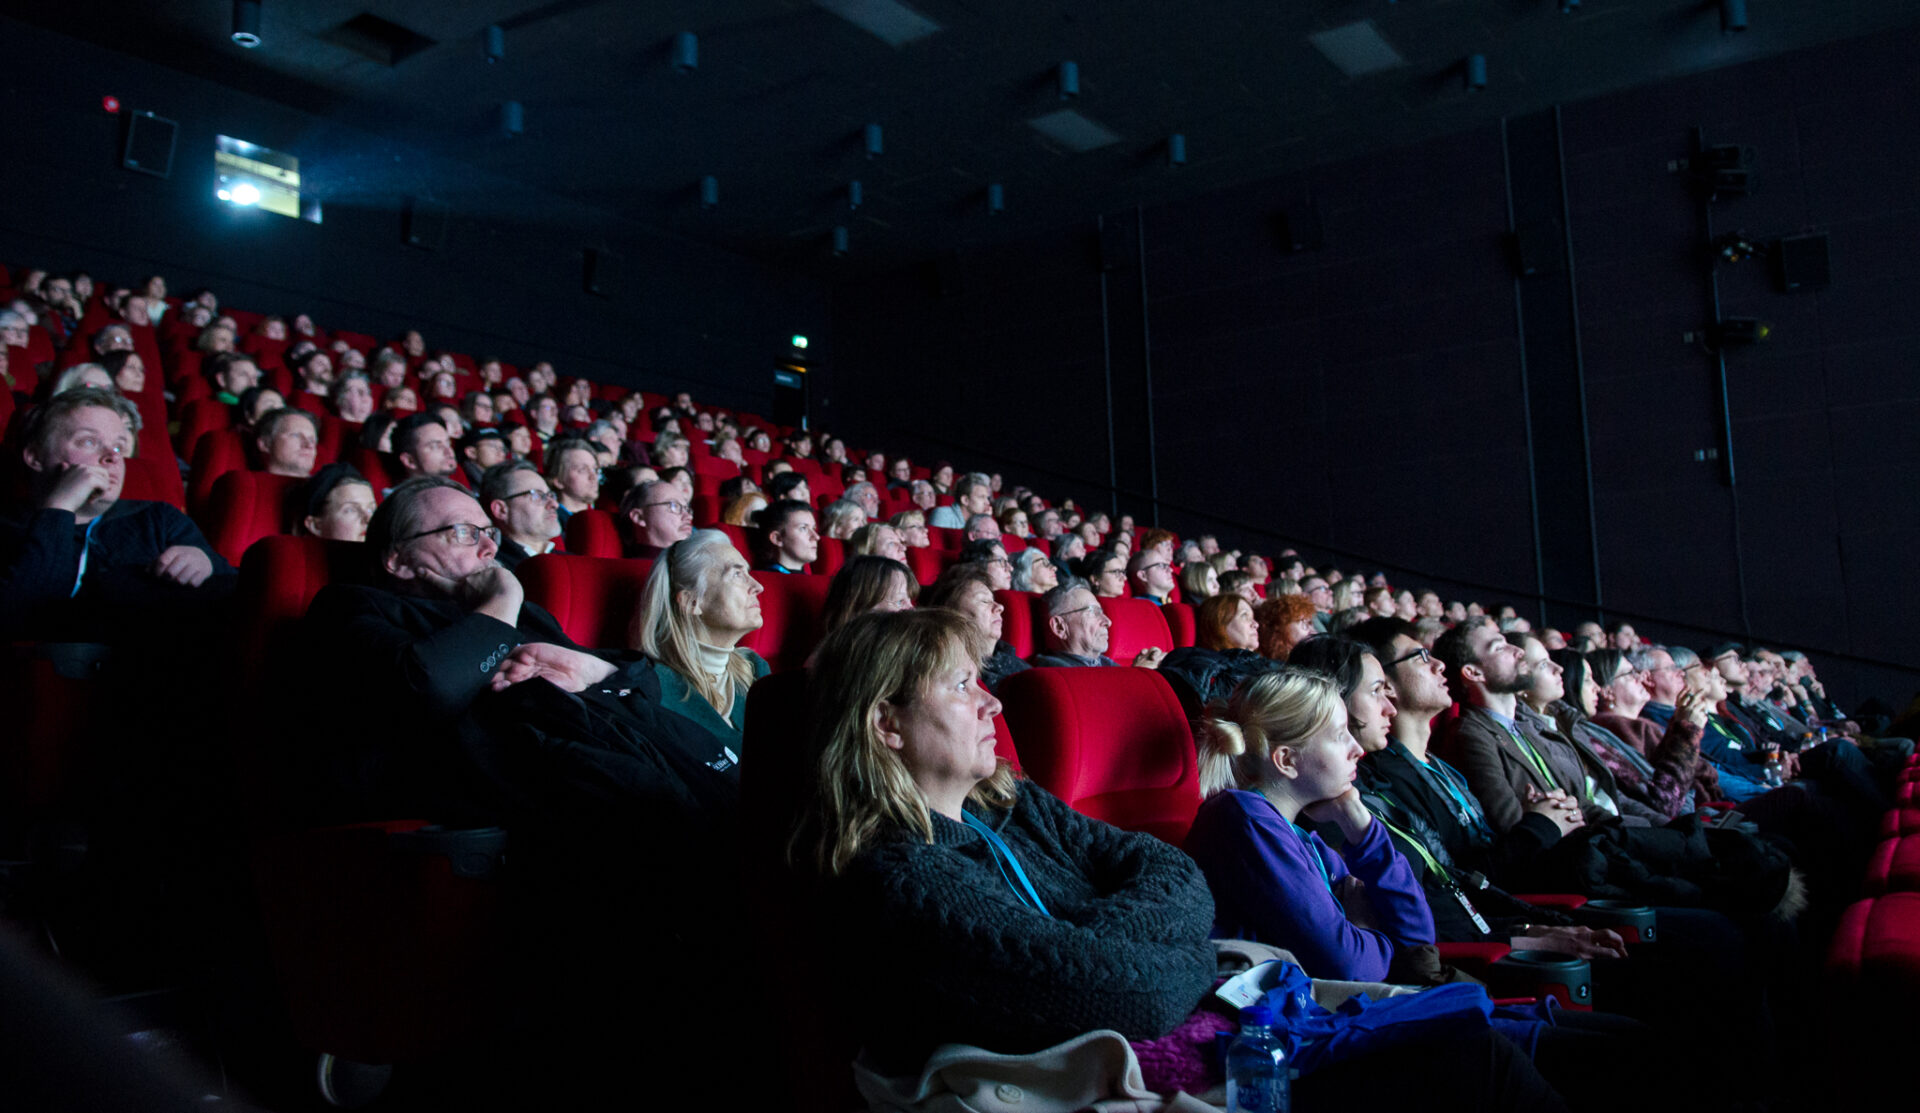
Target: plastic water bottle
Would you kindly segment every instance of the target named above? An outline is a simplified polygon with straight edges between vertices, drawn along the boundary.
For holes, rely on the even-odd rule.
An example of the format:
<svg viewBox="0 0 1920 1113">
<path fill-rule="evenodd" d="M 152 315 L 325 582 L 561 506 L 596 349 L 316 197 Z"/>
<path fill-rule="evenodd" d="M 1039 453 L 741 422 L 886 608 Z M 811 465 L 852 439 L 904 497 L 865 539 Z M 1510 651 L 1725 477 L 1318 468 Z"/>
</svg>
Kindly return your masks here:
<svg viewBox="0 0 1920 1113">
<path fill-rule="evenodd" d="M 1226 1102 L 1229 1113 L 1290 1113 L 1290 1067 L 1284 1039 L 1272 1031 L 1273 1014 L 1267 1007 L 1255 1006 L 1240 1011 L 1240 1034 L 1229 1046 L 1226 1056 Z"/>
</svg>

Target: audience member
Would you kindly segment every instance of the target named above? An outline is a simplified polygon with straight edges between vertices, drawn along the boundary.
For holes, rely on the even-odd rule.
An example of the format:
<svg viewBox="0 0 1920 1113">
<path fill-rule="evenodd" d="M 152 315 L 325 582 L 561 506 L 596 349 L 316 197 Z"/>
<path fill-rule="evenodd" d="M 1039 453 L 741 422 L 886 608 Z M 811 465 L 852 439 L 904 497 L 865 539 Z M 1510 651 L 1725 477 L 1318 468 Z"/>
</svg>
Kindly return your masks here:
<svg viewBox="0 0 1920 1113">
<path fill-rule="evenodd" d="M 1107 653 L 1111 620 L 1084 579 L 1065 579 L 1041 598 L 1047 621 L 1042 632 L 1044 649 L 1029 660 L 1034 667 L 1109 667 L 1117 664 Z M 1148 646 L 1140 651 L 1131 663 L 1136 667 L 1157 668 L 1166 654 L 1158 647 Z"/>
<path fill-rule="evenodd" d="M 1178 647 L 1168 653 L 1160 668 L 1190 711 L 1227 698 L 1250 678 L 1278 669 L 1279 663 L 1258 652 L 1259 632 L 1252 605 L 1239 595 L 1221 594 L 1208 599 L 1195 608 L 1196 641 L 1194 646 Z"/>
<path fill-rule="evenodd" d="M 778 500 L 760 512 L 759 522 L 763 559 L 759 566 L 763 570 L 785 573 L 803 573 L 818 557 L 819 535 L 812 510 L 803 502 L 796 500 Z"/>
<path fill-rule="evenodd" d="M 501 533 L 495 560 L 511 572 L 529 557 L 556 551 L 555 539 L 560 531 L 556 497 L 537 468 L 524 459 L 494 463 L 483 472 L 477 485 L 478 497 L 489 519 Z"/>
<path fill-rule="evenodd" d="M 1099 549 L 1090 553 L 1078 563 L 1075 574 L 1086 580 L 1097 596 L 1104 598 L 1119 598 L 1127 595 L 1127 561 L 1111 549 Z"/>
<path fill-rule="evenodd" d="M 255 442 L 265 471 L 269 474 L 302 478 L 310 476 L 315 468 L 320 432 L 318 419 L 309 411 L 283 407 L 262 417 L 256 427 L 257 433 Z"/>
<path fill-rule="evenodd" d="M 960 550 L 957 563 L 979 563 L 986 567 L 994 590 L 1010 590 L 1012 578 L 1012 563 L 998 539 L 980 539 L 967 542 Z"/>
<path fill-rule="evenodd" d="M 953 490 L 954 502 L 950 505 L 934 507 L 928 519 L 928 525 L 939 528 L 964 529 L 972 516 L 990 514 L 992 493 L 989 478 L 979 473 L 968 473 L 957 481 Z"/>
<path fill-rule="evenodd" d="M 918 605 L 925 607 L 942 607 L 957 611 L 969 620 L 977 637 L 971 649 L 979 662 L 981 682 L 992 692 L 1005 677 L 1030 667 L 1002 637 L 1004 605 L 996 598 L 987 569 L 978 563 L 952 565 L 922 592 Z"/>
<path fill-rule="evenodd" d="M 829 633 L 857 616 L 875 611 L 894 611 L 912 608 L 921 589 L 906 564 L 880 556 L 857 556 L 848 560 L 833 576 L 822 611 L 823 630 Z"/>
<path fill-rule="evenodd" d="M 1206 561 L 1193 561 L 1183 566 L 1179 579 L 1179 584 L 1183 601 L 1194 605 L 1218 593 L 1218 575 Z"/>
<path fill-rule="evenodd" d="M 664 479 L 639 483 L 623 497 L 619 512 L 626 524 L 625 555 L 631 558 L 657 559 L 668 547 L 691 536 L 694 531 L 691 507 L 684 501 L 675 485 Z"/>
<path fill-rule="evenodd" d="M 572 514 L 593 508 L 600 496 L 601 466 L 592 445 L 584 439 L 575 437 L 556 437 L 546 444 L 543 456 L 545 478 L 559 499 L 559 516 L 563 524 Z"/>
<path fill-rule="evenodd" d="M 370 482 L 349 464 L 338 462 L 320 467 L 307 482 L 296 488 L 290 503 L 292 526 L 289 532 L 297 536 L 310 536 L 328 540 L 361 542 L 365 540 L 368 524 L 376 508 L 376 499 Z"/>
<path fill-rule="evenodd" d="M 1253 611 L 1259 628 L 1259 652 L 1272 660 L 1285 662 L 1294 647 L 1314 635 L 1315 606 L 1306 595 L 1284 593 L 1259 603 Z"/>
<path fill-rule="evenodd" d="M 1011 590 L 1033 593 L 1041 593 L 1049 590 L 1059 582 L 1059 573 L 1054 563 L 1037 549 L 1030 547 L 1014 557 L 1011 579 Z"/>
<path fill-rule="evenodd" d="M 1171 562 L 1160 546 L 1143 543 L 1127 562 L 1127 577 L 1134 597 L 1144 599 L 1162 606 L 1169 600 L 1174 589 L 1174 575 Z"/>
<path fill-rule="evenodd" d="M 909 548 L 927 548 L 931 546 L 931 536 L 925 521 L 925 514 L 919 510 L 907 510 L 894 515 L 890 520 L 890 524 L 898 530 Z"/>
<path fill-rule="evenodd" d="M 853 534 L 847 546 L 849 555 L 877 555 L 905 564 L 907 559 L 907 546 L 899 531 L 884 522 L 875 521 L 867 524 Z"/>
<path fill-rule="evenodd" d="M 845 541 L 866 524 L 866 515 L 859 505 L 846 499 L 839 499 L 829 504 L 823 512 L 824 534 L 829 538 Z"/>
<path fill-rule="evenodd" d="M 402 471 L 402 479 L 423 478 L 446 479 L 458 469 L 458 459 L 452 445 L 452 439 L 443 423 L 430 414 L 413 414 L 393 424 L 391 441 L 394 457 Z"/>
<path fill-rule="evenodd" d="M 632 625 L 630 644 L 660 665 L 660 706 L 699 725 L 714 738 L 719 752 L 705 755 L 705 764 L 719 772 L 732 774 L 742 757 L 747 694 L 754 681 L 769 671 L 767 663 L 739 641 L 762 627 L 760 596 L 765 588 L 751 575 L 746 561 L 722 531 L 700 530 L 671 545 L 655 561 Z"/>
</svg>

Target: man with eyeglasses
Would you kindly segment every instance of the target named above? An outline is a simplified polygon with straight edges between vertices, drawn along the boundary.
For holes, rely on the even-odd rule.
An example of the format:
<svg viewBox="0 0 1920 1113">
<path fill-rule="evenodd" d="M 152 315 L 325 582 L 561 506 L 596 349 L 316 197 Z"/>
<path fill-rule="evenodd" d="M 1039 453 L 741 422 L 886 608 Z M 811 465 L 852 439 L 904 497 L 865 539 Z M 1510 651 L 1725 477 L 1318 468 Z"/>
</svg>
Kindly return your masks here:
<svg viewBox="0 0 1920 1113">
<path fill-rule="evenodd" d="M 538 470 L 528 461 L 515 460 L 495 465 L 482 474 L 479 485 L 479 498 L 493 524 L 502 532 L 495 560 L 511 572 L 529 557 L 556 551 L 555 539 L 560 530 L 557 512 L 557 499 Z"/>
<path fill-rule="evenodd" d="M 989 514 L 982 513 L 972 515 L 967 519 L 963 532 L 964 542 L 971 542 L 983 540 L 998 541 L 1001 537 L 1001 530 L 997 521 Z"/>
<path fill-rule="evenodd" d="M 1164 605 L 1171 595 L 1175 584 L 1171 560 L 1161 545 L 1143 546 L 1128 560 L 1126 577 L 1131 586 L 1133 597 L 1145 599 L 1158 605 Z"/>
<path fill-rule="evenodd" d="M 1310 575 L 1301 581 L 1302 592 L 1314 606 L 1315 611 L 1314 622 L 1316 632 L 1325 633 L 1333 610 L 1334 596 L 1328 580 L 1318 575 Z"/>
<path fill-rule="evenodd" d="M 675 483 L 662 479 L 641 482 L 628 491 L 621 501 L 620 514 L 628 527 L 624 554 L 630 558 L 654 559 L 676 542 L 690 536 L 693 531 L 692 510 Z"/>
<path fill-rule="evenodd" d="M 1047 616 L 1043 636 L 1045 649 L 1028 660 L 1033 667 L 1112 667 L 1119 664 L 1107 655 L 1111 621 L 1086 581 L 1070 577 L 1045 593 L 1042 600 Z M 1157 668 L 1166 655 L 1159 648 L 1150 646 L 1142 650 L 1131 663 L 1136 667 Z"/>
</svg>

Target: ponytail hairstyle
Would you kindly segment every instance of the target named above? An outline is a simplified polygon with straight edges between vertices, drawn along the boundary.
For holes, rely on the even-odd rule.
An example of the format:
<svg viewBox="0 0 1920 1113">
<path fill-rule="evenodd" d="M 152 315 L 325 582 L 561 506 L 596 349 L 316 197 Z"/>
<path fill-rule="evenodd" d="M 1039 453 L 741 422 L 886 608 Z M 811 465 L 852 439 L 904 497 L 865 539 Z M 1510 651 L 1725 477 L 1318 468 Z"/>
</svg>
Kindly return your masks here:
<svg viewBox="0 0 1920 1113">
<path fill-rule="evenodd" d="M 1285 670 L 1264 674 L 1241 687 L 1225 704 L 1213 704 L 1196 729 L 1200 785 L 1203 798 L 1228 789 L 1257 789 L 1273 770 L 1272 755 L 1276 749 L 1290 746 L 1324 728 L 1343 701 L 1333 682 L 1319 673 Z"/>
</svg>

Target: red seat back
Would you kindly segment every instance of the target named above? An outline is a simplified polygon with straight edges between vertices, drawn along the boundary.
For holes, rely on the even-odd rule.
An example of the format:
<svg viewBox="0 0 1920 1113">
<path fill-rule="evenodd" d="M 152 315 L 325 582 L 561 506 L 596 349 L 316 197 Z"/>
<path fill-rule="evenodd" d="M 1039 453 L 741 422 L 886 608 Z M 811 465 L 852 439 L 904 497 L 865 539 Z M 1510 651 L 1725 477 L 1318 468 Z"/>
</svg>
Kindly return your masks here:
<svg viewBox="0 0 1920 1113">
<path fill-rule="evenodd" d="M 1195 748 L 1185 715 L 1168 682 L 1152 669 L 1113 667 L 1034 669 L 1009 676 L 998 688 L 1006 721 L 1027 775 L 1081 813 L 1130 830 L 1144 831 L 1178 846 L 1184 839 L 1200 803 Z"/>
<path fill-rule="evenodd" d="M 1004 590 L 994 592 L 994 597 L 1004 606 L 1002 637 L 1021 658 L 1031 657 L 1040 646 L 1041 635 L 1036 626 L 1036 605 L 1040 597 L 1037 593 Z"/>
<path fill-rule="evenodd" d="M 621 539 L 618 519 L 610 512 L 598 509 L 590 509 L 572 514 L 565 524 L 564 531 L 567 551 L 572 554 L 600 558 L 620 558 L 624 551 Z"/>
<path fill-rule="evenodd" d="M 848 557 L 846 543 L 842 540 L 823 536 L 819 538 L 817 559 L 811 567 L 818 574 L 830 577 L 839 571 L 845 564 Z"/>
<path fill-rule="evenodd" d="M 1920 892 L 1920 837 L 1904 836 L 1884 840 L 1876 849 L 1869 862 L 1862 889 L 1863 895 L 1874 896 L 1890 892 Z"/>
<path fill-rule="evenodd" d="M 923 547 L 908 549 L 908 564 L 917 580 L 924 585 L 930 584 L 949 566 L 954 562 L 957 554 L 950 551 L 944 551 L 934 547 Z"/>
<path fill-rule="evenodd" d="M 183 511 L 187 510 L 184 485 L 177 465 L 169 454 L 163 457 L 132 457 L 125 460 L 126 474 L 121 497 L 126 499 L 165 502 Z"/>
<path fill-rule="evenodd" d="M 1176 647 L 1192 647 L 1196 642 L 1197 633 L 1196 610 L 1192 605 L 1181 603 L 1171 603 L 1161 608 L 1162 617 L 1166 620 Z"/>
<path fill-rule="evenodd" d="M 236 588 L 237 604 L 235 613 L 241 616 L 240 646 L 244 688 L 251 690 L 292 626 L 304 615 L 315 594 L 330 582 L 356 579 L 365 573 L 372 555 L 364 543 L 326 541 L 312 537 L 267 536 L 245 551 Z"/>
<path fill-rule="evenodd" d="M 212 491 L 217 481 L 228 472 L 248 469 L 250 465 L 243 436 L 238 430 L 229 428 L 211 431 L 200 437 L 191 462 L 191 481 L 187 487 L 188 508 L 197 517 L 201 517 L 209 507 Z"/>
<path fill-rule="evenodd" d="M 653 565 L 652 560 L 596 557 L 567 554 L 545 554 L 525 560 L 515 571 L 525 588 L 527 600 L 548 610 L 577 644 L 594 648 L 615 648 L 628 646 L 628 631 Z"/>
<path fill-rule="evenodd" d="M 751 574 L 766 589 L 760 597 L 763 625 L 740 642 L 767 660 L 774 672 L 801 668 L 821 638 L 825 598 L 830 581 L 827 576 L 756 571 Z"/>
<path fill-rule="evenodd" d="M 205 517 L 209 542 L 231 565 L 239 566 L 247 549 L 261 538 L 287 533 L 287 503 L 293 490 L 306 481 L 298 478 L 244 470 L 226 472 L 214 483 Z"/>
<path fill-rule="evenodd" d="M 1174 647 L 1173 636 L 1160 607 L 1146 600 L 1125 598 L 1103 598 L 1098 601 L 1112 622 L 1108 655 L 1122 664 L 1128 663 L 1143 649 L 1151 645 L 1170 652 Z"/>
</svg>

